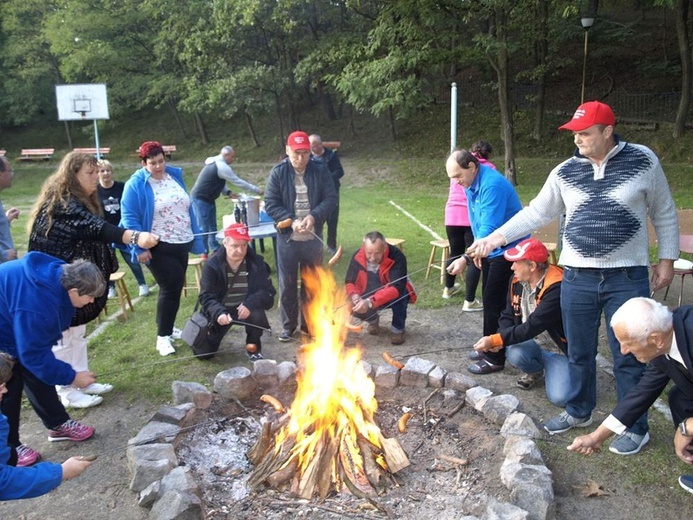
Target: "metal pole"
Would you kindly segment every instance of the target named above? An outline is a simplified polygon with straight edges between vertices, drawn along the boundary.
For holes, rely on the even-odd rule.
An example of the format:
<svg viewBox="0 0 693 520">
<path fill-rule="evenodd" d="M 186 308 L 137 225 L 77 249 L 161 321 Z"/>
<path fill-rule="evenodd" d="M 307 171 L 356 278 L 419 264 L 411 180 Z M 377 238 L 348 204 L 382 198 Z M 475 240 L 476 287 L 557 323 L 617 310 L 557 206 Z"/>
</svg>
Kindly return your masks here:
<svg viewBox="0 0 693 520">
<path fill-rule="evenodd" d="M 451 88 L 451 105 L 450 109 L 451 113 L 451 124 L 450 129 L 451 135 L 450 148 L 450 152 L 454 151 L 457 145 L 456 143 L 457 127 L 457 101 L 458 97 L 457 90 L 457 85 L 453 81 Z"/>
<path fill-rule="evenodd" d="M 585 95 L 586 70 L 586 64 L 588 48 L 588 34 L 589 30 L 585 29 L 584 43 L 583 64 L 582 84 L 581 95 L 581 104 L 584 103 Z"/>
<path fill-rule="evenodd" d="M 95 141 L 96 151 L 96 156 L 99 161 L 102 157 L 100 151 L 100 147 L 98 131 L 98 127 L 97 120 L 93 120 L 94 126 Z"/>
</svg>

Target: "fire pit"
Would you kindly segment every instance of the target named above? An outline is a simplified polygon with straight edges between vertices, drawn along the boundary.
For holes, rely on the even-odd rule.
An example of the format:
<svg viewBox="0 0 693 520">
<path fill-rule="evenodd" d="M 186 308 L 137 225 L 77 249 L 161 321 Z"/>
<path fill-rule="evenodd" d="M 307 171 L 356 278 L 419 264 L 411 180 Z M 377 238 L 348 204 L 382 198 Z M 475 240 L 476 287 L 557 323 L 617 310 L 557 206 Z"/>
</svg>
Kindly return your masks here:
<svg viewBox="0 0 693 520">
<path fill-rule="evenodd" d="M 493 396 L 464 374 L 450 373 L 423 359 L 411 357 L 402 368 L 385 363 L 375 368 L 361 360 L 359 348 L 345 348 L 347 311 L 341 304 L 345 298 L 328 273 L 319 271 L 306 282 L 313 301 L 308 314 L 315 338 L 299 348 L 294 384 L 273 385 L 280 370 L 272 360 L 256 361 L 254 373 L 240 366 L 218 374 L 215 384 L 217 398 L 195 396 L 186 400 L 206 403 L 180 420 L 180 425 L 195 424 L 175 437 L 178 460 L 200 486 L 186 490 L 205 518 L 285 518 L 289 516 L 317 518 L 395 518 L 440 519 L 482 514 L 490 508 L 518 508 L 506 502 L 522 502 L 511 495 L 527 479 L 544 498 L 536 500 L 537 492 L 527 496 L 550 515 L 553 494 L 549 474 L 536 447 L 521 444 L 539 433 L 529 418 L 516 412 L 518 402 L 513 396 Z M 141 505 L 172 504 L 178 497 L 164 475 L 159 485 L 152 483 L 141 494 Z M 519 441 L 514 449 L 497 431 L 502 423 Z M 225 386 L 232 371 L 233 387 L 245 391 L 243 398 L 230 394 Z M 500 468 L 514 464 L 521 467 L 507 469 L 505 477 Z"/>
</svg>

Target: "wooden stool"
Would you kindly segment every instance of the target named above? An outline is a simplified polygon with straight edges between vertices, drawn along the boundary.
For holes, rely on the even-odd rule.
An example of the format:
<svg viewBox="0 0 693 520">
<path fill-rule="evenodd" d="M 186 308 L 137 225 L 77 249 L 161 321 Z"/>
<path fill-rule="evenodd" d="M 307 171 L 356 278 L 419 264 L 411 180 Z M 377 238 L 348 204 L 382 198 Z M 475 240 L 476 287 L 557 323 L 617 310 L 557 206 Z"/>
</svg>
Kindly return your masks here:
<svg viewBox="0 0 693 520">
<path fill-rule="evenodd" d="M 405 239 L 393 238 L 386 238 L 386 242 L 390 245 L 397 248 L 401 251 L 403 251 L 403 245 L 406 240 Z"/>
<path fill-rule="evenodd" d="M 197 290 L 199 294 L 201 287 L 201 282 L 202 270 L 204 263 L 204 259 L 200 258 L 189 258 L 188 263 L 188 267 L 192 266 L 194 267 L 195 285 L 188 284 L 187 271 L 185 283 L 183 289 L 183 293 L 187 298 L 187 290 Z"/>
<path fill-rule="evenodd" d="M 441 271 L 440 278 L 440 283 L 444 284 L 446 269 L 446 265 L 450 252 L 449 240 L 433 240 L 429 242 L 432 246 L 432 247 L 426 272 L 425 278 L 428 279 L 430 272 L 432 268 L 438 269 Z M 442 254 L 439 264 L 435 259 L 437 248 L 442 248 Z"/>
<path fill-rule="evenodd" d="M 544 242 L 544 244 L 548 251 L 550 256 L 550 263 L 556 265 L 557 265 L 557 261 L 556 254 L 557 245 L 556 243 L 552 243 Z"/>
<path fill-rule="evenodd" d="M 126 272 L 120 271 L 110 274 L 109 281 L 115 283 L 115 290 L 121 307 L 123 319 L 127 320 L 126 301 L 130 308 L 131 312 L 135 312 L 128 289 L 124 279 L 125 273 Z"/>
</svg>

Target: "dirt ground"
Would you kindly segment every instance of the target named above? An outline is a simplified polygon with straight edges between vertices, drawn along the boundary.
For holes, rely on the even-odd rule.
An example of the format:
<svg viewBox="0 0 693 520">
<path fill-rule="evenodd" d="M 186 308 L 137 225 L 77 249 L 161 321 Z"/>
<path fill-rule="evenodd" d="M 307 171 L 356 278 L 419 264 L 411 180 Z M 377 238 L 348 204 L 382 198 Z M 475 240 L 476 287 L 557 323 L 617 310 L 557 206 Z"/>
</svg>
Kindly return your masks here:
<svg viewBox="0 0 693 520">
<path fill-rule="evenodd" d="M 30 410 L 22 419 L 22 440 L 43 453 L 45 459 L 59 461 L 76 454 L 95 453 L 100 457 L 84 475 L 61 486 L 49 495 L 29 500 L 0 503 L 0 518 L 30 520 L 113 518 L 132 520 L 147 518 L 148 511 L 137 506 L 136 495 L 128 489 L 129 479 L 125 451 L 128 439 L 134 436 L 158 407 L 142 400 L 126 407 L 116 389 L 101 406 L 72 415 L 97 428 L 95 438 L 81 445 L 47 442 L 45 430 Z M 650 483 L 638 484 L 638 479 L 626 478 L 639 461 L 652 456 L 650 446 L 628 461 L 605 450 L 594 458 L 583 458 L 564 449 L 573 437 L 572 431 L 539 443 L 547 465 L 553 471 L 557 519 L 632 518 L 678 519 L 691 513 L 691 496 L 679 488 L 676 478 L 687 469 L 677 461 L 671 446 L 671 430 L 668 426 L 660 433 L 653 431 L 652 445 L 660 443 L 669 447 L 668 456 L 662 461 L 661 484 L 654 489 Z M 504 440 L 472 410 L 466 410 L 448 427 L 439 429 L 439 438 L 412 455 L 412 472 L 403 476 L 404 486 L 386 500 L 395 518 L 440 519 L 482 513 L 484 496 L 507 494 L 498 478 Z M 390 346 L 388 328 L 390 313 L 383 313 L 381 336 L 362 335 L 365 360 L 379 364 L 383 350 L 388 350 L 404 361 L 414 355 L 428 359 L 451 371 L 465 371 L 467 364 L 467 353 L 481 331 L 481 313 L 462 313 L 456 304 L 437 310 L 410 308 L 405 345 L 397 347 Z M 310 507 L 267 494 L 259 498 L 244 499 L 245 514 L 238 510 L 225 518 L 249 518 L 259 516 L 259 504 L 266 504 L 265 515 L 277 510 L 277 515 L 265 518 L 333 518 L 344 517 L 383 518 L 383 513 L 337 503 L 338 510 L 332 502 Z M 497 394 L 508 393 L 519 397 L 522 411 L 529 414 L 538 426 L 561 411 L 548 402 L 541 387 L 525 391 L 514 386 L 519 372 L 509 367 L 499 373 L 477 377 L 477 381 Z M 447 449 L 454 449 L 456 456 L 470 458 L 470 470 L 458 478 L 456 472 L 431 472 L 427 470 L 437 449 L 437 443 Z M 384 429 L 399 414 L 401 405 L 416 405 L 421 399 L 421 393 L 404 391 L 382 397 L 385 412 Z M 613 405 L 614 382 L 611 376 L 600 370 L 598 384 L 599 401 L 595 414 L 595 423 L 605 418 Z M 280 361 L 294 359 L 294 349 L 269 337 L 262 352 Z M 426 434 L 419 419 L 411 419 L 412 432 L 402 437 L 402 443 L 411 451 Z M 609 496 L 584 498 L 579 491 L 589 479 L 603 485 Z M 278 313 L 273 309 L 269 317 L 274 330 L 278 329 Z M 231 332 L 231 341 L 240 342 L 241 336 Z"/>
</svg>

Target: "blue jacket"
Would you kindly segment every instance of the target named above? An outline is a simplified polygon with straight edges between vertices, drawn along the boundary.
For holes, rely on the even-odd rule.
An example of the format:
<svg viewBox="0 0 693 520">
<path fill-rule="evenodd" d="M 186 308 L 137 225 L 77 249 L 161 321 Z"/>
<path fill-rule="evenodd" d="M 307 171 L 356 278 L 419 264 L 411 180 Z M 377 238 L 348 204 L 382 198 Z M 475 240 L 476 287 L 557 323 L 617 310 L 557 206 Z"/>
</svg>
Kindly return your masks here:
<svg viewBox="0 0 693 520">
<path fill-rule="evenodd" d="M 139 231 L 151 231 L 154 214 L 154 194 L 149 182 L 151 174 L 144 166 L 134 173 L 125 184 L 121 204 L 121 216 L 120 227 L 127 229 Z M 191 252 L 195 254 L 203 254 L 206 250 L 200 233 L 192 203 L 189 210 L 193 235 L 195 235 Z M 166 165 L 165 171 L 188 193 L 187 189 L 183 180 L 183 169 Z M 137 261 L 137 256 L 145 250 L 137 246 L 129 246 L 133 263 Z"/>
<path fill-rule="evenodd" d="M 62 287 L 60 279 L 64 262 L 41 252 L 30 252 L 20 259 L 0 264 L 0 350 L 6 352 L 17 359 L 28 370 L 46 385 L 69 385 L 74 380 L 76 373 L 69 364 L 55 358 L 51 348 L 62 338 L 62 331 L 69 328 L 75 311 L 67 291 Z"/>
<path fill-rule="evenodd" d="M 465 190 L 467 196 L 469 215 L 473 234 L 475 239 L 485 238 L 501 226 L 522 209 L 522 205 L 512 184 L 499 172 L 485 165 L 480 165 L 478 174 L 470 187 Z M 501 248 L 497 248 L 488 257 L 493 258 L 502 255 L 504 251 L 527 237 L 523 237 Z"/>
<path fill-rule="evenodd" d="M 62 466 L 56 463 L 48 462 L 42 462 L 30 467 L 19 468 L 7 465 L 11 454 L 11 449 L 7 444 L 7 440 L 9 429 L 7 418 L 0 413 L 0 500 L 6 500 L 32 498 L 45 494 L 59 486 L 62 480 Z"/>
</svg>

